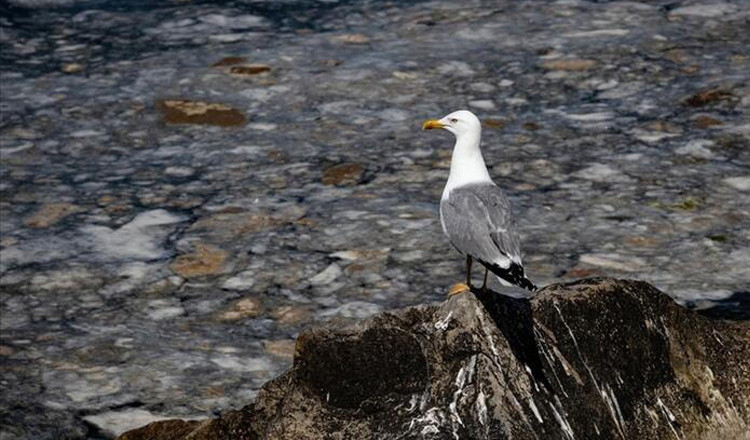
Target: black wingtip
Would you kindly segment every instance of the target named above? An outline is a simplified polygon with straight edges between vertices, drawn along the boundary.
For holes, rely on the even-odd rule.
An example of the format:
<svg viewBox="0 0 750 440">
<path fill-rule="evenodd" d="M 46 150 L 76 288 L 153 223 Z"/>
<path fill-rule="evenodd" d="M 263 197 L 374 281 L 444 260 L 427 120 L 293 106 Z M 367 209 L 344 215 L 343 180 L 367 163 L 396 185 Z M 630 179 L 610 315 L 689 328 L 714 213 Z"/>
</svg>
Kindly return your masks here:
<svg viewBox="0 0 750 440">
<path fill-rule="evenodd" d="M 525 272 L 522 266 L 512 262 L 508 268 L 503 268 L 495 264 L 490 264 L 480 260 L 480 263 L 497 276 L 507 282 L 535 293 L 538 289 L 538 287 L 526 277 Z"/>
</svg>

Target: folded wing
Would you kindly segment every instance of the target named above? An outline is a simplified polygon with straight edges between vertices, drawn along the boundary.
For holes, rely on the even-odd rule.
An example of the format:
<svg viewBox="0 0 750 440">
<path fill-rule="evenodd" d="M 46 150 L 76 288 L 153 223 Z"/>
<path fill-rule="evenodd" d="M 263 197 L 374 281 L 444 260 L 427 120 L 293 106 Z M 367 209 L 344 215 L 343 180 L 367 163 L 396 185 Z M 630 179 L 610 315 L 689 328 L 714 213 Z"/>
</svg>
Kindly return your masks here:
<svg viewBox="0 0 750 440">
<path fill-rule="evenodd" d="M 520 250 L 520 243 L 509 201 L 503 193 L 496 185 L 489 183 L 467 185 L 453 189 L 441 202 L 440 211 L 443 229 L 456 249 L 477 259 L 502 280 L 531 290 L 536 288 L 524 275 Z"/>
</svg>

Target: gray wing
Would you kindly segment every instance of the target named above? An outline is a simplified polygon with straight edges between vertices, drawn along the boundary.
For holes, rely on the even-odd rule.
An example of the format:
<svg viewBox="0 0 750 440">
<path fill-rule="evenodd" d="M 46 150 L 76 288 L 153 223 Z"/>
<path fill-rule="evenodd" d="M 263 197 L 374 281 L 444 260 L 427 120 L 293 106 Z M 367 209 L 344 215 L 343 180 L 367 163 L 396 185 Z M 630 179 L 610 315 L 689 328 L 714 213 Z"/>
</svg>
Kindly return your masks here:
<svg viewBox="0 0 750 440">
<path fill-rule="evenodd" d="M 495 184 L 477 184 L 456 188 L 451 191 L 447 199 L 441 201 L 440 211 L 443 230 L 457 249 L 487 263 L 495 264 L 506 269 L 513 263 L 521 266 L 520 244 L 509 201 L 500 189 Z"/>
</svg>

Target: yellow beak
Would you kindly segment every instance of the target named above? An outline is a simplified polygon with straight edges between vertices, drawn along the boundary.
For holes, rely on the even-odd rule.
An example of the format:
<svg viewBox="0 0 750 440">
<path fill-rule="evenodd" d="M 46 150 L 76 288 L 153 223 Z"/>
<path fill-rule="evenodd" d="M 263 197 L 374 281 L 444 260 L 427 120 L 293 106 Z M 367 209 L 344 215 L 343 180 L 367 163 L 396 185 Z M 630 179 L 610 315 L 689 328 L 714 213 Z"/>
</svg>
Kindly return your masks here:
<svg viewBox="0 0 750 440">
<path fill-rule="evenodd" d="M 431 119 L 426 121 L 423 123 L 423 128 L 424 130 L 435 129 L 440 129 L 445 127 L 446 126 L 439 121 L 435 119 Z"/>
</svg>

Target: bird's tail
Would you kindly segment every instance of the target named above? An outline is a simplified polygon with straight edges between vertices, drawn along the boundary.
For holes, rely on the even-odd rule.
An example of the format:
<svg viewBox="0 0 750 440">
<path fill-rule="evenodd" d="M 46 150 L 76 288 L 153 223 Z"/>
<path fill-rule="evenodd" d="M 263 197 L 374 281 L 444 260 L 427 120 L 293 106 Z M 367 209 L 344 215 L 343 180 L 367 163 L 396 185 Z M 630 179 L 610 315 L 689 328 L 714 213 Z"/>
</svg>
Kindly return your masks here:
<svg viewBox="0 0 750 440">
<path fill-rule="evenodd" d="M 512 262 L 508 268 L 503 268 L 496 264 L 487 263 L 480 260 L 481 263 L 491 272 L 503 281 L 533 292 L 538 290 L 536 285 L 526 277 L 525 272 L 522 266 Z"/>
<path fill-rule="evenodd" d="M 518 286 L 527 290 L 534 292 L 538 290 L 538 287 L 524 275 L 518 282 Z"/>
</svg>

